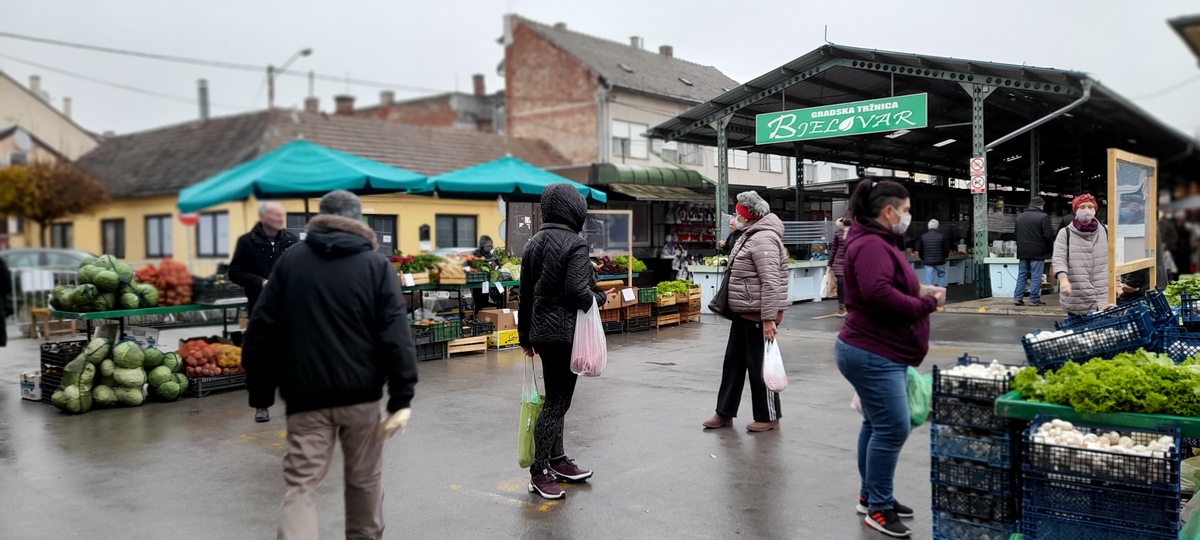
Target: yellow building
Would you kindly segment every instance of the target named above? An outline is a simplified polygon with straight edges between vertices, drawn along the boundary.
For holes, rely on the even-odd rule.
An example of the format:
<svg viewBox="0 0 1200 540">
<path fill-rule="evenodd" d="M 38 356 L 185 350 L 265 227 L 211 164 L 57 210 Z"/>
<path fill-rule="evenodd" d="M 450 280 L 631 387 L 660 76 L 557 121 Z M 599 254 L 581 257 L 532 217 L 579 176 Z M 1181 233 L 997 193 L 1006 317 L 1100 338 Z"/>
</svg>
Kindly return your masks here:
<svg viewBox="0 0 1200 540">
<path fill-rule="evenodd" d="M 131 262 L 155 261 L 168 254 L 178 261 L 192 263 L 193 274 L 211 274 L 218 263 L 228 261 L 239 236 L 249 231 L 257 221 L 257 200 L 232 202 L 201 211 L 198 225 L 183 226 L 176 204 L 179 190 L 263 154 L 288 141 L 299 138 L 432 177 L 511 154 L 539 167 L 562 166 L 567 162 L 543 142 L 463 130 L 419 127 L 375 120 L 278 110 L 271 115 L 261 112 L 187 123 L 109 139 L 76 163 L 106 186 L 112 200 L 88 213 L 52 224 L 48 237 L 53 247 L 68 247 L 96 253 L 110 253 Z M 498 247 L 505 245 L 499 232 L 503 220 L 496 200 L 474 201 L 394 194 L 363 196 L 364 219 L 376 232 L 382 251 L 413 253 L 451 247 L 475 247 L 479 236 L 491 236 Z M 290 229 L 301 231 L 305 222 L 303 200 L 283 200 Z M 38 226 L 27 227 L 26 236 L 36 246 Z M 315 214 L 318 203 L 314 198 L 309 205 Z"/>
</svg>

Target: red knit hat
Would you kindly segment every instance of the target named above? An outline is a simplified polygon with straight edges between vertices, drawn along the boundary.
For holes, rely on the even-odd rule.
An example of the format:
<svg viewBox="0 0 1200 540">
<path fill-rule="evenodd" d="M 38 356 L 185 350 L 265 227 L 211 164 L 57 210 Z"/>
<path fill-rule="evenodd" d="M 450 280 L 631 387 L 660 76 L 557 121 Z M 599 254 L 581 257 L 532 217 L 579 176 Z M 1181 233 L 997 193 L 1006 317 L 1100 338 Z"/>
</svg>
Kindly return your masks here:
<svg viewBox="0 0 1200 540">
<path fill-rule="evenodd" d="M 754 218 L 751 214 L 748 208 L 739 203 L 734 206 L 737 213 L 747 220 L 753 220 Z"/>
<path fill-rule="evenodd" d="M 1079 206 L 1084 203 L 1089 202 L 1096 206 L 1098 206 L 1097 202 L 1094 196 L 1089 194 L 1086 194 L 1075 197 L 1072 202 L 1072 207 L 1073 213 L 1078 213 Z"/>
</svg>

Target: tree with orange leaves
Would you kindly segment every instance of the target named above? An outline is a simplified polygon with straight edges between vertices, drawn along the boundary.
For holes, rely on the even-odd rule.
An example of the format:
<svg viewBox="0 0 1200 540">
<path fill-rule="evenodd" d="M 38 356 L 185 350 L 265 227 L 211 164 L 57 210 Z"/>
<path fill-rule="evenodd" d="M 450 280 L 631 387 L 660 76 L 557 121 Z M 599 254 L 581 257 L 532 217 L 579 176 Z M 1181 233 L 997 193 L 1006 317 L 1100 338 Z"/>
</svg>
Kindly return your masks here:
<svg viewBox="0 0 1200 540">
<path fill-rule="evenodd" d="M 40 225 L 40 244 L 45 247 L 47 232 L 51 223 L 62 218 L 86 212 L 107 200 L 107 194 L 102 184 L 82 171 L 63 162 L 39 162 L 31 165 L 17 165 L 0 169 L 0 213 L 24 218 Z"/>
</svg>

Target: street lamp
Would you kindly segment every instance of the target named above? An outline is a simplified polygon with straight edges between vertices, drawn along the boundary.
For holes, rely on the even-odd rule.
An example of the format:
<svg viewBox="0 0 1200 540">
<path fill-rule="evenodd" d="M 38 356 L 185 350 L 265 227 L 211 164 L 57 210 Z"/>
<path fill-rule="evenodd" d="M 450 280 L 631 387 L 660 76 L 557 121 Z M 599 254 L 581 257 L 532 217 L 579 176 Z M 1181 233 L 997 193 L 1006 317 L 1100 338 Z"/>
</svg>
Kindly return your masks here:
<svg viewBox="0 0 1200 540">
<path fill-rule="evenodd" d="M 1190 15 L 1169 20 L 1169 23 L 1175 30 L 1196 56 L 1200 60 L 1200 15 Z"/>
<path fill-rule="evenodd" d="M 273 114 L 274 90 L 274 82 L 276 73 L 283 73 L 293 63 L 301 57 L 305 57 L 310 56 L 313 52 L 311 48 L 305 48 L 298 51 L 289 58 L 278 70 L 272 65 L 267 65 L 268 93 L 268 122 Z"/>
</svg>

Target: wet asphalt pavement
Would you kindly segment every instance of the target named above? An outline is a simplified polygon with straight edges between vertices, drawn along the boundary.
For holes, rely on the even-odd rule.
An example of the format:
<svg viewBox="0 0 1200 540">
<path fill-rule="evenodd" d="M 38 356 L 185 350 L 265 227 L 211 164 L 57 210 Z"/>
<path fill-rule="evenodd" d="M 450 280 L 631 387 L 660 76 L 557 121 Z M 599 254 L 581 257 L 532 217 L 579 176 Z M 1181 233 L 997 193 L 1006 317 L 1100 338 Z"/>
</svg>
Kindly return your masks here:
<svg viewBox="0 0 1200 540">
<path fill-rule="evenodd" d="M 727 329 L 718 319 L 610 338 L 608 371 L 601 378 L 581 379 L 567 422 L 567 453 L 597 474 L 588 484 L 568 486 L 565 501 L 544 501 L 526 492 L 528 474 L 516 465 L 516 432 L 523 362 L 520 351 L 496 351 L 422 363 L 412 422 L 406 432 L 387 442 L 385 450 L 386 538 L 558 538 L 569 539 L 652 538 L 724 539 L 733 538 L 878 539 L 853 511 L 858 485 L 854 453 L 860 417 L 848 406 L 853 392 L 838 372 L 831 354 L 841 318 L 811 319 L 837 309 L 830 301 L 792 306 L 780 336 L 790 383 L 782 398 L 782 431 L 750 435 L 744 428 L 751 419 L 748 387 L 734 428 L 705 433 L 699 423 L 713 414 Z M 126 409 L 98 410 L 76 418 L 59 413 L 51 406 L 19 399 L 18 373 L 37 369 L 37 343 L 25 338 L 0 349 L 0 538 L 163 539 L 272 539 L 282 490 L 283 407 L 275 406 L 271 423 L 255 424 L 242 391 Z M 1053 326 L 1047 319 L 936 314 L 930 358 L 921 369 L 948 364 L 963 353 L 1009 361 L 1023 361 L 1019 337 L 1037 327 Z M 928 425 L 915 429 L 902 454 L 896 480 L 898 499 L 918 510 L 911 524 L 916 539 L 931 537 Z M 319 491 L 322 539 L 343 537 L 340 460 Z M 211 327 L 164 331 L 162 342 L 216 333 Z"/>
</svg>

